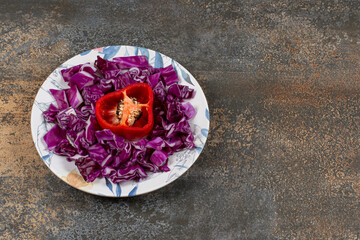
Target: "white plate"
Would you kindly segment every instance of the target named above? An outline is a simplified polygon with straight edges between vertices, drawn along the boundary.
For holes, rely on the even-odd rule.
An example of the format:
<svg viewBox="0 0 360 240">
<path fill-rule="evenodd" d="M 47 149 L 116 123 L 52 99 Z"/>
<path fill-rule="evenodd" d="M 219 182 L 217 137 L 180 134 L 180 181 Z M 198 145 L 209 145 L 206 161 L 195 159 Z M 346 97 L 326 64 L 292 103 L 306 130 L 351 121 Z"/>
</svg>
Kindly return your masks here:
<svg viewBox="0 0 360 240">
<path fill-rule="evenodd" d="M 152 50 L 139 47 L 129 46 L 109 46 L 95 49 L 82 53 L 70 59 L 57 68 L 53 72 L 45 81 L 40 88 L 35 99 L 32 110 L 31 121 L 31 127 L 33 140 L 39 154 L 45 163 L 55 175 L 77 189 L 93 194 L 110 197 L 124 197 L 144 194 L 158 189 L 174 181 L 187 171 L 197 159 L 203 148 L 207 138 L 209 127 L 209 114 L 208 105 L 204 94 L 200 86 L 193 76 L 182 66 L 172 59 L 158 52 Z M 89 62 L 93 63 L 98 55 L 108 60 L 114 57 L 143 55 L 147 56 L 149 63 L 156 68 L 172 65 L 176 71 L 180 80 L 179 83 L 195 89 L 195 97 L 190 100 L 197 112 L 196 116 L 189 121 L 195 138 L 195 144 L 196 148 L 191 150 L 184 150 L 176 153 L 169 157 L 168 165 L 170 172 L 148 173 L 148 177 L 138 182 L 134 181 L 129 181 L 118 184 L 115 184 L 104 178 L 98 179 L 91 183 L 85 182 L 79 173 L 74 162 L 67 162 L 66 157 L 58 156 L 48 151 L 47 146 L 43 140 L 43 136 L 50 130 L 52 124 L 47 123 L 42 115 L 43 111 L 46 111 L 51 103 L 56 102 L 50 93 L 49 89 L 61 89 L 68 88 L 60 73 L 62 69 Z"/>
</svg>

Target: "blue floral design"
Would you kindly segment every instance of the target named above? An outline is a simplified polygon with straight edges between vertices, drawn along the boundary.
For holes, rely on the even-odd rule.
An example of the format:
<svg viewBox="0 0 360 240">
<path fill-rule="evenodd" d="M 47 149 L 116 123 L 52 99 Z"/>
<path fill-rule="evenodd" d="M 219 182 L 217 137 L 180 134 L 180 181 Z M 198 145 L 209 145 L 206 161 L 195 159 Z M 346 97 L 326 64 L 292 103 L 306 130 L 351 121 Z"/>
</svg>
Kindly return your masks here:
<svg viewBox="0 0 360 240">
<path fill-rule="evenodd" d="M 208 120 L 210 120 L 209 111 L 207 108 L 205 111 L 205 115 Z"/>
<path fill-rule="evenodd" d="M 184 171 L 183 169 L 187 169 L 185 171 L 189 168 L 186 165 L 194 160 L 196 156 L 196 152 L 191 150 L 184 150 L 181 155 L 176 155 L 178 156 L 174 159 L 177 163 L 174 168 L 170 169 L 172 170 L 170 171 L 167 179 L 166 182 L 170 182 L 174 180 L 180 176 Z"/>
<path fill-rule="evenodd" d="M 173 167 L 176 167 L 188 169 L 189 168 L 183 165 L 176 165 Z"/>
<path fill-rule="evenodd" d="M 129 192 L 128 196 L 135 196 L 138 188 L 138 184 L 136 184 L 136 186 Z"/>
<path fill-rule="evenodd" d="M 160 53 L 156 52 L 155 55 L 155 60 L 154 67 L 157 68 L 162 68 L 163 66 L 163 61 L 162 57 Z"/>
<path fill-rule="evenodd" d="M 181 75 L 184 80 L 190 84 L 194 86 L 194 85 L 190 79 L 190 78 L 189 74 L 186 73 L 179 65 L 179 64 L 172 59 L 172 61 L 171 59 L 172 65 L 176 72 L 178 76 Z M 179 69 L 180 71 L 177 70 Z"/>
<path fill-rule="evenodd" d="M 206 129 L 201 129 L 201 132 L 203 136 L 207 138 L 208 136 L 208 131 L 210 130 Z"/>
<path fill-rule="evenodd" d="M 139 48 L 141 55 L 146 56 L 149 61 L 149 53 L 148 49 L 143 48 Z"/>
<path fill-rule="evenodd" d="M 121 46 L 111 46 L 107 47 L 104 47 L 103 50 L 103 54 L 105 54 L 103 58 L 106 59 L 110 59 L 114 57 L 118 52 L 120 50 Z"/>
<path fill-rule="evenodd" d="M 113 194 L 113 190 L 112 183 L 106 178 L 105 177 L 106 185 L 110 190 Z"/>
<path fill-rule="evenodd" d="M 47 162 L 49 159 L 50 161 L 50 159 L 52 155 L 51 153 L 43 156 L 42 157 L 43 161 Z"/>
<path fill-rule="evenodd" d="M 203 147 L 195 147 L 195 148 L 197 151 L 199 155 L 203 149 Z"/>
<path fill-rule="evenodd" d="M 139 54 L 139 47 L 135 47 L 135 56 L 138 56 Z"/>
<path fill-rule="evenodd" d="M 82 56 L 86 55 L 91 52 L 91 50 L 87 50 L 89 51 L 86 51 L 82 53 L 79 54 Z"/>
<path fill-rule="evenodd" d="M 180 67 L 181 74 L 184 80 L 190 84 L 194 86 L 194 85 L 191 81 L 189 75 L 181 68 Z"/>
<path fill-rule="evenodd" d="M 116 186 L 116 196 L 119 197 L 121 196 L 121 188 L 119 183 L 117 183 Z"/>
</svg>

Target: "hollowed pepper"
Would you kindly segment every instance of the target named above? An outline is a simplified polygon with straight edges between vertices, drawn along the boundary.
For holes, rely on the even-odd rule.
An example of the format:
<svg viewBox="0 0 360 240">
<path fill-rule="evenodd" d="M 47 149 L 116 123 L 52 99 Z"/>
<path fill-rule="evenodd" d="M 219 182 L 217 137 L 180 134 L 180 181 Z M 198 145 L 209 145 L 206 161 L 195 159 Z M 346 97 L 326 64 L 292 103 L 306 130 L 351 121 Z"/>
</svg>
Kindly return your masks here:
<svg viewBox="0 0 360 240">
<path fill-rule="evenodd" d="M 145 83 L 134 83 L 120 90 L 106 94 L 96 102 L 95 111 L 96 117 L 100 126 L 104 129 L 110 129 L 113 133 L 124 137 L 129 140 L 137 140 L 144 137 L 152 130 L 154 122 L 153 113 L 153 92 L 151 86 Z"/>
</svg>

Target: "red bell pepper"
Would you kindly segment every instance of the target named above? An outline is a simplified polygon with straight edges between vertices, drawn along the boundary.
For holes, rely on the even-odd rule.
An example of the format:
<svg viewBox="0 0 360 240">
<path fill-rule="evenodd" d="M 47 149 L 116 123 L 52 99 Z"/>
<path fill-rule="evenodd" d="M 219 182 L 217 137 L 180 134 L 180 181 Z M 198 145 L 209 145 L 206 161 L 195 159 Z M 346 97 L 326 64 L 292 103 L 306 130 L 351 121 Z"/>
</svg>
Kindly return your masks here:
<svg viewBox="0 0 360 240">
<path fill-rule="evenodd" d="M 154 122 L 153 113 L 153 92 L 151 86 L 145 83 L 134 83 L 120 90 L 106 94 L 96 102 L 95 111 L 96 117 L 100 126 L 104 129 L 110 129 L 113 133 L 124 137 L 129 140 L 137 140 L 144 137 L 152 130 Z"/>
</svg>

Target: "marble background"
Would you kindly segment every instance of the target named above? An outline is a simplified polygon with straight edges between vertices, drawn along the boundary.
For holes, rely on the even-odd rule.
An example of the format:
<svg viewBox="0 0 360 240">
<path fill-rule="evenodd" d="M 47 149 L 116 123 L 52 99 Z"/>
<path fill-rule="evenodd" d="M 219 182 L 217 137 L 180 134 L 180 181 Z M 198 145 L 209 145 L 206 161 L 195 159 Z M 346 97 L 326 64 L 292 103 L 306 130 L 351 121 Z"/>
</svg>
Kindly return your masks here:
<svg viewBox="0 0 360 240">
<path fill-rule="evenodd" d="M 360 3 L 356 0 L 310 1 L 270 0 L 220 1 L 137 1 L 17 1 L 1 0 L 0 18 L 0 239 L 275 239 L 358 239 L 360 235 L 360 93 Z M 202 154 L 193 166 L 180 178 L 168 186 L 147 195 L 124 199 L 109 199 L 86 194 L 67 185 L 50 172 L 37 153 L 31 137 L 30 121 L 31 109 L 36 93 L 43 82 L 54 69 L 69 58 L 86 50 L 108 45 L 134 45 L 156 50 L 176 60 L 192 73 L 202 87 L 208 100 L 211 120 L 208 140 Z"/>
</svg>

